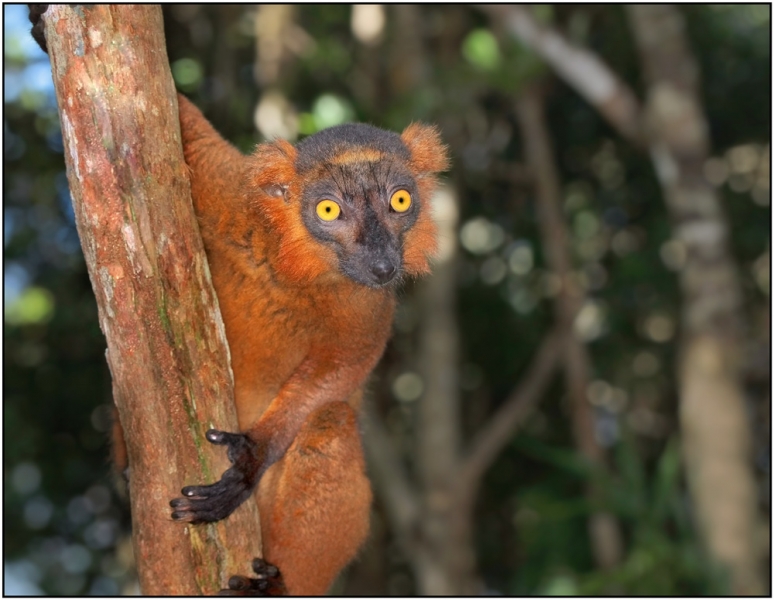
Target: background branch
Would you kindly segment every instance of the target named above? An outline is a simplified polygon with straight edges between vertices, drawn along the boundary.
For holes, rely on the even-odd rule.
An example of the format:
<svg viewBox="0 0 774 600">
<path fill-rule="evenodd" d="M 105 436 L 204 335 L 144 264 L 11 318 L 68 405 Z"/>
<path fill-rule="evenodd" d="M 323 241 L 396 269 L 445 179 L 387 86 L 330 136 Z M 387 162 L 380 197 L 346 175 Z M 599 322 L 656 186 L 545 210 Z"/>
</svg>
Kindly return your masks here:
<svg viewBox="0 0 774 600">
<path fill-rule="evenodd" d="M 499 408 L 475 436 L 471 443 L 470 448 L 457 476 L 458 480 L 458 493 L 474 497 L 483 475 L 505 446 L 525 423 L 538 403 L 549 384 L 561 357 L 563 341 L 567 335 L 556 328 L 545 337 L 518 384 Z"/>
<path fill-rule="evenodd" d="M 382 500 L 391 525 L 397 536 L 401 539 L 408 554 L 413 556 L 417 528 L 421 513 L 419 500 L 392 442 L 380 418 L 371 410 L 367 408 L 365 414 L 365 428 L 364 443 L 372 482 L 376 492 Z"/>
<path fill-rule="evenodd" d="M 740 373 L 742 329 L 742 294 L 738 272 L 729 248 L 729 231 L 719 197 L 701 171 L 710 154 L 709 128 L 699 94 L 699 68 L 685 36 L 685 22 L 678 8 L 668 5 L 627 6 L 648 87 L 646 109 L 651 157 L 672 219 L 673 235 L 686 250 L 686 262 L 679 274 L 683 295 L 683 330 L 679 373 L 680 417 L 687 478 L 697 510 L 697 521 L 713 558 L 730 570 L 733 594 L 763 594 L 766 587 L 762 578 L 759 547 L 756 538 L 760 527 L 756 509 L 756 493 L 751 458 L 751 431 Z"/>
<path fill-rule="evenodd" d="M 627 84 L 620 79 L 596 54 L 587 49 L 572 45 L 559 31 L 539 25 L 527 5 L 480 5 L 480 9 L 491 17 L 494 22 L 502 24 L 506 30 L 550 65 L 554 71 L 583 97 L 628 141 L 639 147 L 644 146 L 640 121 L 641 112 L 639 102 Z"/>
<path fill-rule="evenodd" d="M 535 190 L 538 218 L 544 250 L 549 268 L 561 280 L 561 287 L 555 301 L 554 308 L 557 323 L 566 333 L 563 359 L 567 392 L 570 403 L 573 432 L 578 450 L 592 464 L 605 468 L 605 454 L 596 437 L 593 409 L 587 397 L 587 392 L 591 378 L 591 361 L 586 347 L 575 332 L 574 320 L 585 301 L 585 292 L 574 279 L 567 227 L 562 213 L 560 181 L 555 163 L 543 105 L 544 101 L 539 82 L 526 87 L 516 105 L 516 112 L 523 138 L 526 161 L 535 174 Z M 597 564 L 604 568 L 611 568 L 621 561 L 623 542 L 617 522 L 611 514 L 602 510 L 596 510 L 590 516 L 589 529 L 593 551 Z M 600 492 L 592 481 L 586 491 L 592 505 L 598 504 Z"/>
</svg>

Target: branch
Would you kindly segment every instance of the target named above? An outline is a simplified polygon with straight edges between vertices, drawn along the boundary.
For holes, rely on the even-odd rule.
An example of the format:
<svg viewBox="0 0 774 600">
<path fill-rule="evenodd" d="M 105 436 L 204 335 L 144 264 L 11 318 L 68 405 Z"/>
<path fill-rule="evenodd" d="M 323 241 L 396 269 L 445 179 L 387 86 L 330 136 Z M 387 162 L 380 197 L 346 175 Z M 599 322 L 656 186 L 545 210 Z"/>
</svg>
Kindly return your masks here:
<svg viewBox="0 0 774 600">
<path fill-rule="evenodd" d="M 563 362 L 568 396 L 570 400 L 572 424 L 576 445 L 584 457 L 593 464 L 605 467 L 605 452 L 596 439 L 593 409 L 587 399 L 586 393 L 590 382 L 591 362 L 587 348 L 572 330 L 575 317 L 584 300 L 585 292 L 572 278 L 572 259 L 566 222 L 561 209 L 560 179 L 554 159 L 544 108 L 544 103 L 539 87 L 535 84 L 525 87 L 516 107 L 516 114 L 522 134 L 525 157 L 535 176 L 535 192 L 537 199 L 537 210 L 543 246 L 551 271 L 559 277 L 562 285 L 554 303 L 557 324 L 567 332 L 564 348 Z M 619 563 L 622 555 L 622 540 L 619 527 L 613 516 L 603 511 L 596 511 L 590 517 L 589 526 L 593 552 L 596 562 L 604 568 L 611 568 Z M 600 492 L 598 487 L 592 483 L 586 491 L 594 503 Z"/>
<path fill-rule="evenodd" d="M 537 54 L 551 66 L 561 78 L 583 97 L 625 138 L 636 146 L 643 147 L 644 143 L 641 127 L 641 112 L 638 100 L 629 87 L 593 52 L 573 45 L 555 30 L 539 26 L 527 7 L 510 5 L 481 5 L 480 9 L 491 17 L 493 21 L 502 23 L 508 32 Z"/>
<path fill-rule="evenodd" d="M 473 496 L 483 475 L 517 430 L 524 425 L 545 391 L 561 359 L 563 342 L 566 336 L 557 328 L 545 337 L 520 383 L 510 394 L 504 403 L 475 437 L 458 475 L 458 492 Z"/>
<path fill-rule="evenodd" d="M 364 442 L 373 483 L 376 491 L 382 500 L 393 530 L 400 539 L 404 540 L 404 547 L 409 555 L 415 551 L 412 540 L 417 529 L 420 515 L 419 501 L 392 442 L 380 418 L 372 410 L 365 408 L 365 429 Z"/>
<path fill-rule="evenodd" d="M 573 332 L 573 321 L 584 300 L 585 292 L 572 278 L 573 269 L 569 236 L 561 205 L 561 185 L 545 117 L 542 95 L 537 83 L 526 87 L 516 105 L 516 115 L 521 131 L 526 161 L 535 176 L 536 209 L 542 242 L 548 266 L 561 282 L 561 287 L 554 304 L 557 324 L 564 327 L 568 337 L 564 348 L 568 390 L 573 410 L 573 424 L 578 447 L 586 457 L 595 462 L 602 462 L 602 452 L 595 438 L 591 407 L 586 398 L 586 390 L 589 380 L 589 361 L 585 347 Z"/>
<path fill-rule="evenodd" d="M 679 410 L 685 471 L 695 510 L 696 521 L 712 559 L 728 570 L 731 595 L 765 595 L 770 581 L 764 573 L 759 534 L 758 494 L 749 443 L 752 437 L 744 388 L 739 371 L 739 349 L 744 335 L 743 292 L 733 254 L 729 246 L 730 231 L 720 195 L 705 179 L 701 170 L 711 150 L 710 129 L 699 92 L 699 66 L 687 39 L 685 22 L 680 10 L 672 5 L 644 5 L 626 7 L 647 88 L 646 116 L 649 128 L 651 158 L 671 217 L 673 237 L 681 241 L 686 249 L 686 262 L 679 274 L 683 298 L 679 355 Z"/>
<path fill-rule="evenodd" d="M 113 379 L 114 398 L 125 435 L 131 471 L 131 502 L 134 548 L 142 592 L 149 595 L 208 595 L 223 587 L 231 573 L 248 573 L 251 558 L 260 553 L 260 533 L 253 499 L 223 522 L 195 528 L 171 521 L 169 502 L 184 485 L 214 478 L 228 466 L 225 453 L 206 442 L 203 433 L 212 426 L 237 430 L 229 356 L 223 327 L 191 201 L 187 168 L 183 159 L 176 96 L 165 49 L 161 11 L 158 6 L 96 5 L 90 7 L 50 5 L 43 17 L 63 133 L 67 171 L 77 226 L 108 347 L 107 358 Z"/>
</svg>

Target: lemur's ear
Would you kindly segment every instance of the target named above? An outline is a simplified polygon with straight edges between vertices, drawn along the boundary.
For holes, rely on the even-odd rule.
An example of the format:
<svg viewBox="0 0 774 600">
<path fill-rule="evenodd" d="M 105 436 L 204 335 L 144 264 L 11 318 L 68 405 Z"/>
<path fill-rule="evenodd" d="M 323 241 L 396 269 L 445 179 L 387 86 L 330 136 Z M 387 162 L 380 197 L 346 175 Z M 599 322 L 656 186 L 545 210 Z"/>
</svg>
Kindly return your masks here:
<svg viewBox="0 0 774 600">
<path fill-rule="evenodd" d="M 430 201 L 437 183 L 436 174 L 449 168 L 448 150 L 441 140 L 440 134 L 436 127 L 413 122 L 401 134 L 402 140 L 411 153 L 410 167 L 416 177 L 422 203 L 422 207 L 416 222 L 406 234 L 404 248 L 404 269 L 407 274 L 416 276 L 428 273 L 430 269 L 430 260 L 437 252 L 437 227 L 432 217 Z"/>
<path fill-rule="evenodd" d="M 259 189 L 267 196 L 288 199 L 288 188 L 296 178 L 296 173 L 294 165 L 298 151 L 288 142 L 282 139 L 259 144 L 250 158 L 254 167 L 250 172 L 252 186 Z"/>
<path fill-rule="evenodd" d="M 401 139 L 408 148 L 411 154 L 412 167 L 419 174 L 437 173 L 445 170 L 449 167 L 448 150 L 442 140 L 437 127 L 414 122 L 408 126 L 401 135 Z"/>
</svg>

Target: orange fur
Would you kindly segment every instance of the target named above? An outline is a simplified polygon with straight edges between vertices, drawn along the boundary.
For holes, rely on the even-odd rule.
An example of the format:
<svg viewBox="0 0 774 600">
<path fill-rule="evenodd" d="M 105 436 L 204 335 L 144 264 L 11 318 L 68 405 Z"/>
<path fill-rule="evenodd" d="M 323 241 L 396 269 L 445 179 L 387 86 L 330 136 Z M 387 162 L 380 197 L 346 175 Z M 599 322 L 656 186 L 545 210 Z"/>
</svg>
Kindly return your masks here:
<svg viewBox="0 0 774 600">
<path fill-rule="evenodd" d="M 339 571 L 351 560 L 367 535 L 371 497 L 357 424 L 363 384 L 381 356 L 390 333 L 395 302 L 391 289 L 362 286 L 341 273 L 336 253 L 312 236 L 302 220 L 300 196 L 318 175 L 313 168 L 301 179 L 295 171 L 296 149 L 284 140 L 262 144 L 247 158 L 220 137 L 193 104 L 180 95 L 180 119 L 185 158 L 191 172 L 192 195 L 230 347 L 235 384 L 235 398 L 240 428 L 249 438 L 266 446 L 276 461 L 259 480 L 257 494 L 261 516 L 265 559 L 279 568 L 290 595 L 323 595 Z M 446 151 L 435 128 L 412 123 L 401 136 L 411 155 L 409 168 L 417 182 L 421 211 L 403 241 L 403 269 L 414 276 L 430 271 L 428 260 L 436 250 L 436 230 L 428 207 L 437 172 L 447 167 Z M 343 152 L 332 159 L 341 163 L 375 161 L 379 152 L 368 148 Z"/>
<path fill-rule="evenodd" d="M 402 132 L 401 137 L 411 153 L 414 172 L 425 177 L 445 170 L 450 166 L 446 146 L 442 143 L 440 135 L 436 127 L 413 122 Z"/>
<path fill-rule="evenodd" d="M 247 182 L 248 189 L 253 192 L 255 207 L 271 226 L 272 231 L 277 232 L 280 237 L 276 242 L 276 268 L 292 282 L 299 283 L 314 281 L 329 272 L 335 264 L 335 256 L 332 251 L 314 241 L 302 223 L 298 211 L 298 205 L 288 203 L 284 197 L 271 196 L 264 191 L 266 187 L 280 185 L 287 189 L 288 196 L 298 196 L 300 190 L 293 164 L 296 157 L 296 150 L 285 140 L 279 140 L 272 143 L 261 144 L 247 161 L 249 170 Z"/>
<path fill-rule="evenodd" d="M 378 151 L 370 149 L 357 149 L 359 150 L 343 152 L 332 161 L 337 164 L 343 164 L 357 162 L 375 162 L 382 159 L 382 154 Z"/>
<path fill-rule="evenodd" d="M 411 154 L 412 171 L 417 175 L 417 181 L 420 191 L 420 197 L 429 202 L 436 185 L 435 173 L 446 170 L 449 165 L 446 148 L 436 128 L 418 123 L 412 123 L 402 132 L 401 137 Z M 437 254 L 437 228 L 428 206 L 421 213 L 413 228 L 405 236 L 404 267 L 410 275 L 422 275 L 430 272 L 429 260 Z"/>
</svg>

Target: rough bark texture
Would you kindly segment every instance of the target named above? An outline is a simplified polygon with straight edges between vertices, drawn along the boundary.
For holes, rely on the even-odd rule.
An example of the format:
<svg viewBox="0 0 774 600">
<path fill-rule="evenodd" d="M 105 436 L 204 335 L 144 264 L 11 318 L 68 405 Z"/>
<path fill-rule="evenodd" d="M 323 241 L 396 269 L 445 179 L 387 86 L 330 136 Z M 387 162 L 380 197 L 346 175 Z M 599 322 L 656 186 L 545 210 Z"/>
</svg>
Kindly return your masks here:
<svg viewBox="0 0 774 600">
<path fill-rule="evenodd" d="M 584 292 L 573 277 L 569 240 L 561 209 L 561 195 L 559 178 L 555 165 L 543 107 L 543 99 L 538 87 L 533 85 L 526 88 L 518 102 L 516 111 L 524 142 L 526 160 L 534 175 L 538 217 L 543 245 L 549 269 L 559 277 L 562 285 L 555 303 L 557 325 L 566 332 L 563 360 L 568 394 L 571 407 L 573 432 L 578 449 L 589 462 L 601 468 L 605 468 L 605 454 L 596 439 L 593 410 L 587 399 L 586 391 L 590 382 L 590 359 L 586 347 L 573 332 L 573 320 L 584 300 Z M 598 565 L 610 569 L 620 562 L 623 546 L 620 529 L 613 515 L 597 510 L 590 516 L 589 529 L 594 557 Z M 592 483 L 587 492 L 593 504 L 598 493 Z"/>
<path fill-rule="evenodd" d="M 187 484 L 214 481 L 227 466 L 225 452 L 206 443 L 203 433 L 211 427 L 236 430 L 232 379 L 224 330 L 190 199 L 190 189 L 181 146 L 176 96 L 168 64 L 159 6 L 74 6 L 50 5 L 44 20 L 63 132 L 67 172 L 80 239 L 99 310 L 99 321 L 107 341 L 107 359 L 113 378 L 114 397 L 128 446 L 133 537 L 142 593 L 152 595 L 193 595 L 217 591 L 232 573 L 248 573 L 251 558 L 261 553 L 256 504 L 251 499 L 226 521 L 214 525 L 188 526 L 171 521 L 169 502 Z"/>
<path fill-rule="evenodd" d="M 701 173 L 710 149 L 707 121 L 698 94 L 698 66 L 688 46 L 683 17 L 673 5 L 636 5 L 627 8 L 648 86 L 645 113 L 650 152 L 672 218 L 674 235 L 684 246 L 688 257 L 679 277 L 684 297 L 679 374 L 681 427 L 688 480 L 697 511 L 698 522 L 712 555 L 729 569 L 733 594 L 761 594 L 765 591 L 756 539 L 757 528 L 756 491 L 750 456 L 752 434 L 746 411 L 739 370 L 742 292 L 728 246 L 729 230 L 717 194 Z"/>
</svg>

